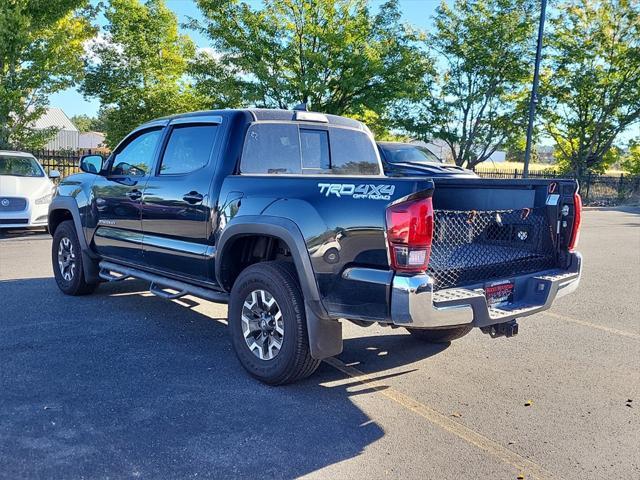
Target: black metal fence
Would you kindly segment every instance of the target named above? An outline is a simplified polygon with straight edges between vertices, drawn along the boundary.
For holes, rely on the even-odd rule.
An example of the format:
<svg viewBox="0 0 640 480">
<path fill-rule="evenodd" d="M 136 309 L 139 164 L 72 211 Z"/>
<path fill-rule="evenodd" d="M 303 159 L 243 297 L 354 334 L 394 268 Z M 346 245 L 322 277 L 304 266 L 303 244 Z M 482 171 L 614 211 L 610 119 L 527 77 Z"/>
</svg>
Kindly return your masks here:
<svg viewBox="0 0 640 480">
<path fill-rule="evenodd" d="M 602 206 L 616 205 L 629 202 L 640 201 L 640 176 L 635 176 L 620 174 L 619 176 L 589 174 L 578 179 L 580 186 L 580 191 L 584 205 Z M 523 178 L 523 171 L 518 169 L 511 171 L 501 171 L 479 168 L 474 171 L 480 176 L 488 178 Z M 575 178 L 571 175 L 561 174 L 552 170 L 551 171 L 535 172 L 529 172 L 529 178 Z"/>
<path fill-rule="evenodd" d="M 640 201 L 640 176 L 631 176 L 622 174 L 618 176 L 590 174 L 579 179 L 580 189 L 584 204 L 589 205 L 601 206 L 615 205 L 632 201 Z M 63 177 L 79 172 L 79 160 L 82 155 L 93 153 L 104 153 L 104 150 L 94 151 L 90 150 L 68 151 L 35 150 L 30 152 L 41 162 L 46 172 L 55 169 L 59 171 Z M 481 168 L 476 168 L 475 172 L 481 177 L 510 179 L 515 178 L 523 178 L 523 171 L 518 169 L 509 171 Z M 561 178 L 572 177 L 552 170 L 541 172 L 529 172 L 529 178 Z"/>
<path fill-rule="evenodd" d="M 79 161 L 81 156 L 86 154 L 103 152 L 89 149 L 73 151 L 32 150 L 28 152 L 35 156 L 39 161 L 48 174 L 51 170 L 58 170 L 63 178 L 64 177 L 79 172 Z"/>
</svg>

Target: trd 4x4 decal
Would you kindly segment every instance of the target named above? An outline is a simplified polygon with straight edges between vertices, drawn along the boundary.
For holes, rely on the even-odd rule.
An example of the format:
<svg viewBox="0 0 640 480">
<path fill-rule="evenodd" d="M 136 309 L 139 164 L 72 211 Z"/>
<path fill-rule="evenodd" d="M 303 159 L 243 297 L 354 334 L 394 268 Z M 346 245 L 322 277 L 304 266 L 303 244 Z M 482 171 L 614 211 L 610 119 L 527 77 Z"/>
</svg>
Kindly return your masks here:
<svg viewBox="0 0 640 480">
<path fill-rule="evenodd" d="M 349 196 L 355 199 L 386 200 L 390 200 L 395 190 L 395 186 L 388 184 L 375 185 L 369 184 L 356 184 L 334 183 L 317 183 L 321 194 L 327 196 L 334 195 L 338 197 Z"/>
</svg>

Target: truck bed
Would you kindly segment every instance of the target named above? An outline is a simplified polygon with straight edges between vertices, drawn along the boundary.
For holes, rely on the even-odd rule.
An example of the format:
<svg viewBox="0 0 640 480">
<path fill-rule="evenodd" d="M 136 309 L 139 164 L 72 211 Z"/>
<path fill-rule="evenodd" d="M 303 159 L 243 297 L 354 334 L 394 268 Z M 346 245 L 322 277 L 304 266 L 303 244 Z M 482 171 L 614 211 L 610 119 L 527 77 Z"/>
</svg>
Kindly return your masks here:
<svg viewBox="0 0 640 480">
<path fill-rule="evenodd" d="M 573 195 L 577 186 L 573 180 L 529 180 L 449 179 L 434 179 L 435 189 L 433 198 L 435 214 L 434 236 L 428 272 L 433 276 L 436 290 L 467 285 L 520 274 L 547 270 L 559 267 L 561 260 L 558 251 L 557 219 L 559 213 L 556 206 L 546 204 L 548 196 L 557 192 L 568 196 Z"/>
</svg>

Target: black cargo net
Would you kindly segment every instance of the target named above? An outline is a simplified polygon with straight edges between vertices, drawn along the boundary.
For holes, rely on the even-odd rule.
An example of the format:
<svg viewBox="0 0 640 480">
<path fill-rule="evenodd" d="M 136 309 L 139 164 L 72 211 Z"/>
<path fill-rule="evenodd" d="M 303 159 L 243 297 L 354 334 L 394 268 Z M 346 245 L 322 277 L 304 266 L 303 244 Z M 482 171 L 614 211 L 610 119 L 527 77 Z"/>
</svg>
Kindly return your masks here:
<svg viewBox="0 0 640 480">
<path fill-rule="evenodd" d="M 555 249 L 553 243 L 553 234 L 546 216 L 546 207 L 493 211 L 470 211 L 436 210 L 433 240 L 428 272 L 434 277 L 435 289 L 441 289 L 483 282 L 489 280 L 553 268 L 555 264 Z"/>
</svg>

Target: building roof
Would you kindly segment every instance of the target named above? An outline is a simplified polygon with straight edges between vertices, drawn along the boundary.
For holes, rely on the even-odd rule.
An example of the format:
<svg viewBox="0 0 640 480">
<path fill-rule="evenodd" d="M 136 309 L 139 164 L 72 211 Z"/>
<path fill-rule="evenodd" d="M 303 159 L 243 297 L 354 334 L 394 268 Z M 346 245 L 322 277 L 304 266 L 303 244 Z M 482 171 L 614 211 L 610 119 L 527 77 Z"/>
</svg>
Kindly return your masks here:
<svg viewBox="0 0 640 480">
<path fill-rule="evenodd" d="M 81 137 L 86 136 L 92 135 L 93 136 L 97 136 L 103 138 L 105 138 L 105 134 L 101 132 L 95 131 L 88 131 L 86 132 L 81 132 L 80 135 Z"/>
<path fill-rule="evenodd" d="M 34 122 L 33 127 L 35 129 L 45 129 L 53 127 L 63 130 L 74 131 L 78 131 L 77 127 L 75 126 L 61 108 L 52 107 L 47 109 L 43 115 Z"/>
</svg>

